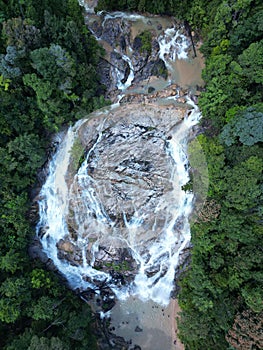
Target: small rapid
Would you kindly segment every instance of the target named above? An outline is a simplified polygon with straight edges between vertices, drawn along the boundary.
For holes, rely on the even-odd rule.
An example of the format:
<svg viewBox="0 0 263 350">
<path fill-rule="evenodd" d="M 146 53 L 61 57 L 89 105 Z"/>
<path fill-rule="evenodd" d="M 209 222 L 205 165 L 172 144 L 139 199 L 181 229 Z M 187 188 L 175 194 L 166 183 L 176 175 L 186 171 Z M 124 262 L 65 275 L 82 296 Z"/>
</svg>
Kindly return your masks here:
<svg viewBox="0 0 263 350">
<path fill-rule="evenodd" d="M 89 7 L 85 0 L 80 0 L 80 5 L 84 7 L 85 11 L 86 23 L 90 31 L 105 49 L 106 53 L 105 60 L 110 63 L 109 72 L 113 82 L 112 88 L 118 89 L 119 91 L 128 93 L 130 87 L 137 84 L 139 80 L 147 79 L 144 69 L 159 61 L 163 61 L 168 73 L 170 83 L 174 83 L 174 63 L 178 60 L 187 60 L 190 46 L 190 41 L 184 33 L 183 26 L 170 20 L 154 16 L 149 17 L 139 14 L 120 12 L 109 13 L 102 11 L 95 14 L 93 7 Z M 136 38 L 138 45 L 139 36 L 146 32 L 150 33 L 152 50 L 146 53 L 141 51 L 134 44 Z M 111 58 L 114 51 L 115 59 Z M 159 49 L 156 51 L 157 45 Z M 152 70 L 153 68 L 147 68 Z"/>
<path fill-rule="evenodd" d="M 130 87 L 134 78 L 134 67 L 133 67 L 131 59 L 126 55 L 124 54 L 122 54 L 122 59 L 126 62 L 128 63 L 129 69 L 129 73 L 128 77 L 124 83 L 123 81 L 124 77 L 124 73 L 119 71 L 116 67 L 115 73 L 117 77 L 117 86 L 119 90 L 123 91 Z"/>
</svg>

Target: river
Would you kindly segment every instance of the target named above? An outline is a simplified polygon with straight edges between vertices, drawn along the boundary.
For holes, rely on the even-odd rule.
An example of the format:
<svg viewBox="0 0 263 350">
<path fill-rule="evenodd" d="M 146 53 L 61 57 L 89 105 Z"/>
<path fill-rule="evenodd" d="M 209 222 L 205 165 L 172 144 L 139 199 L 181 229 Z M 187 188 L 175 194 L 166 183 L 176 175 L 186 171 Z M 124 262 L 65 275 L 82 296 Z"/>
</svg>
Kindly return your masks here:
<svg viewBox="0 0 263 350">
<path fill-rule="evenodd" d="M 39 210 L 40 218 L 37 229 L 43 250 L 68 281 L 71 288 L 83 292 L 93 289 L 97 300 L 101 290 L 107 288 L 108 300 L 115 298 L 115 306 L 109 310 L 100 311 L 102 317 L 111 317 L 110 331 L 131 343 L 127 348 L 132 349 L 137 345 L 142 349 L 183 349 L 176 335 L 177 329 L 175 320 L 178 310 L 177 302 L 171 298 L 179 265 L 183 263 L 191 239 L 189 219 L 194 207 L 194 193 L 181 190 L 189 180 L 189 163 L 187 151 L 189 137 L 201 116 L 195 103 L 198 85 L 202 85 L 201 70 L 203 63 L 200 53 L 194 59 L 190 41 L 181 25 L 170 18 L 119 13 L 94 15 L 93 11 L 94 1 L 80 1 L 86 8 L 85 18 L 87 25 L 106 50 L 104 66 L 110 79 L 108 90 L 114 105 L 93 113 L 77 123 L 61 136 L 59 147 L 49 164 L 49 173 L 40 193 Z M 137 36 L 146 30 L 151 32 L 157 49 L 152 48 L 151 54 L 137 54 L 135 42 Z M 148 71 L 155 72 L 156 65 L 160 68 L 160 61 L 167 72 L 166 77 L 159 74 L 151 76 Z M 100 305 L 93 304 L 96 312 Z"/>
</svg>

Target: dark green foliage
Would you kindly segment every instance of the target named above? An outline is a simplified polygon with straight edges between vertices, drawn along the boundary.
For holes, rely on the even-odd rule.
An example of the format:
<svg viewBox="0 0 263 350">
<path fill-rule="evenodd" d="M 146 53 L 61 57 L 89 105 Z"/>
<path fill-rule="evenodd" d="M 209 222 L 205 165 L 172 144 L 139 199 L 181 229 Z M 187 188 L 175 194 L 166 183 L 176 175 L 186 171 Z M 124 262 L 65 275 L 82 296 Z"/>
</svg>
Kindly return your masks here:
<svg viewBox="0 0 263 350">
<path fill-rule="evenodd" d="M 92 330 L 90 326 L 91 322 L 91 316 L 89 307 L 71 293 L 60 287 L 59 298 L 55 298 L 50 295 L 40 297 L 32 306 L 29 311 L 33 320 L 31 324 L 31 328 L 27 328 L 15 339 L 10 339 L 9 343 L 6 348 L 7 350 L 26 349 L 64 349 L 77 349 L 81 350 L 88 349 L 97 349 L 95 340 L 91 333 Z"/>
<path fill-rule="evenodd" d="M 103 90 L 99 83 L 96 68 L 99 58 L 104 53 L 85 26 L 81 10 L 76 0 L 69 0 L 65 2 L 47 0 L 43 2 L 22 2 L 16 18 L 10 18 L 3 23 L 3 38 L 5 42 L 5 52 L 0 55 L 0 75 L 5 79 L 10 79 L 8 91 L 19 88 L 24 98 L 32 97 L 37 106 L 41 120 L 45 128 L 51 130 L 56 130 L 63 124 L 77 119 L 88 113 L 98 106 L 102 106 L 105 102 L 100 96 Z M 18 8 L 10 6 L 15 13 Z"/>
<path fill-rule="evenodd" d="M 251 146 L 259 142 L 263 142 L 263 128 L 262 124 L 263 116 L 263 104 L 259 104 L 259 105 L 240 110 L 236 112 L 236 114 L 230 121 L 227 125 L 225 125 L 221 133 L 221 139 L 228 147 L 234 144 L 238 145 L 240 142 L 244 145 Z"/>
<path fill-rule="evenodd" d="M 150 31 L 143 31 L 138 37 L 141 41 L 141 52 L 142 52 L 146 51 L 148 55 L 149 53 L 150 55 L 152 48 L 151 42 L 152 40 L 152 35 Z"/>
<path fill-rule="evenodd" d="M 180 1 L 176 0 L 175 1 L 165 0 L 161 1 L 157 0 L 117 0 L 113 1 L 107 0 L 99 0 L 97 8 L 96 7 L 97 11 L 104 10 L 112 11 L 117 10 L 125 10 L 132 11 L 147 12 L 157 14 L 176 14 L 178 19 L 179 17 L 183 18 L 183 13 L 185 9 L 187 9 L 188 4 L 190 4 L 189 0 Z"/>
<path fill-rule="evenodd" d="M 258 1 L 258 8 L 256 11 L 254 2 L 249 0 L 244 2 L 231 2 L 223 1 L 219 6 L 215 17 L 210 25 L 210 30 L 202 49 L 207 58 L 206 66 L 203 73 L 203 77 L 207 85 L 206 92 L 202 94 L 200 103 L 205 119 L 209 119 L 210 123 L 219 131 L 226 121 L 228 110 L 236 106 L 247 106 L 262 102 L 263 95 L 262 90 L 263 81 L 262 79 L 263 63 L 262 39 L 262 22 L 258 18 L 258 14 L 263 10 Z M 256 21 L 255 26 L 252 25 L 251 18 Z M 240 35 L 245 32 L 248 34 L 244 36 Z"/>
<path fill-rule="evenodd" d="M 29 204 L 28 193 L 35 180 L 37 170 L 45 160 L 45 152 L 49 133 L 59 129 L 63 124 L 72 122 L 105 103 L 100 93 L 102 89 L 98 82 L 96 67 L 102 51 L 84 25 L 81 10 L 76 0 L 0 0 L 0 24 L 2 32 L 0 40 L 0 253 L 0 348 L 8 350 L 49 349 L 96 349 L 96 342 L 92 334 L 90 309 L 63 286 L 53 274 L 45 270 L 38 261 L 30 260 L 27 253 L 28 244 L 33 233 L 28 217 Z M 209 181 L 207 202 L 192 227 L 192 264 L 181 280 L 181 291 L 179 297 L 182 313 L 179 328 L 186 350 L 224 350 L 231 349 L 225 338 L 234 321 L 235 315 L 247 310 L 258 315 L 262 312 L 262 216 L 262 171 L 263 163 L 262 140 L 262 82 L 263 55 L 262 44 L 262 2 L 258 0 L 231 1 L 227 0 L 160 1 L 140 0 L 99 0 L 98 10 L 124 10 L 171 14 L 186 21 L 203 36 L 204 43 L 202 49 L 206 59 L 206 68 L 202 73 L 207 86 L 200 99 L 205 129 L 205 135 L 199 135 L 198 140 L 206 157 Z M 145 51 L 150 52 L 150 35 L 144 32 L 141 37 Z M 164 73 L 161 66 L 156 68 L 158 76 Z"/>
<path fill-rule="evenodd" d="M 235 29 L 235 30 L 230 33 L 230 46 L 229 50 L 230 50 L 232 55 L 236 57 L 238 55 L 242 53 L 244 49 L 246 49 L 252 42 L 256 42 L 262 38 L 263 34 L 263 22 L 262 24 L 263 9 L 255 9 L 254 12 L 252 8 L 251 15 L 246 18 L 239 20 Z"/>
<path fill-rule="evenodd" d="M 263 165 L 263 160 L 257 157 L 253 156 L 229 169 L 226 169 L 225 174 L 225 184 L 223 188 L 225 187 L 225 205 L 230 208 L 234 208 L 238 210 L 245 211 L 249 210 L 258 206 L 262 200 L 262 187 L 260 181 L 262 177 Z"/>
<path fill-rule="evenodd" d="M 219 1 L 216 7 L 202 15 L 210 18 L 200 28 L 206 39 L 202 49 L 206 56 L 206 66 L 203 72 L 203 77 L 206 83 L 206 90 L 201 94 L 200 105 L 203 115 L 203 123 L 206 128 L 205 135 L 200 135 L 198 139 L 206 156 L 209 177 L 208 202 L 218 207 L 217 216 L 209 214 L 210 206 L 205 206 L 197 221 L 192 227 L 192 240 L 193 246 L 191 268 L 182 279 L 179 300 L 182 310 L 181 320 L 179 324 L 180 336 L 188 350 L 215 349 L 230 349 L 225 337 L 234 322 L 235 315 L 247 310 L 258 314 L 262 311 L 263 289 L 262 269 L 263 253 L 261 243 L 263 234 L 262 223 L 262 212 L 263 190 L 262 182 L 263 160 L 262 143 L 263 139 L 262 72 L 262 21 L 259 14 L 263 11 L 259 1 Z M 202 7 L 208 9 L 208 5 L 200 1 L 194 1 Z"/>
<path fill-rule="evenodd" d="M 242 72 L 245 77 L 250 84 L 253 83 L 259 84 L 263 85 L 263 40 L 262 40 L 258 42 L 253 42 L 248 48 L 244 50 L 242 54 L 238 56 L 238 61 L 242 69 Z"/>
<path fill-rule="evenodd" d="M 103 90 L 98 81 L 96 68 L 101 50 L 86 28 L 80 6 L 76 0 L 63 1 L 59 0 L 0 1 L 0 21 L 1 25 L 0 48 L 0 232 L 0 349 L 97 349 L 96 342 L 92 335 L 90 308 L 68 291 L 54 275 L 44 269 L 39 261 L 31 260 L 27 252 L 34 231 L 28 219 L 30 206 L 29 195 L 31 187 L 35 184 L 37 171 L 45 161 L 50 132 L 59 129 L 62 125 L 73 122 L 98 106 L 102 106 L 106 102 L 100 94 Z"/>
</svg>

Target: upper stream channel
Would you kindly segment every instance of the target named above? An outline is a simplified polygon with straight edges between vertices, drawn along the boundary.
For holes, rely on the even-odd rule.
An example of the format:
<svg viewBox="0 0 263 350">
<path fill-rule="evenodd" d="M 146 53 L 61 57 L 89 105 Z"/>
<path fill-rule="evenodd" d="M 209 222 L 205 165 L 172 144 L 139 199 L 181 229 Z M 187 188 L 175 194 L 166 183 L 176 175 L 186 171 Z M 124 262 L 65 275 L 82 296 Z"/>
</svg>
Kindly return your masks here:
<svg viewBox="0 0 263 350">
<path fill-rule="evenodd" d="M 58 147 L 49 164 L 48 174 L 39 196 L 39 221 L 37 227 L 37 235 L 42 245 L 42 249 L 58 270 L 67 280 L 70 287 L 79 292 L 82 298 L 90 303 L 94 311 L 100 313 L 102 319 L 110 319 L 110 324 L 107 328 L 107 343 L 114 349 L 146 349 L 157 350 L 184 349 L 176 335 L 177 329 L 175 320 L 178 310 L 176 299 L 170 298 L 176 296 L 176 281 L 179 271 L 189 256 L 190 234 L 189 220 L 193 210 L 195 198 L 194 193 L 185 191 L 181 188 L 189 181 L 188 145 L 197 132 L 200 113 L 196 104 L 202 83 L 201 74 L 203 63 L 200 53 L 195 57 L 190 39 L 182 25 L 172 18 L 116 12 L 94 14 L 95 1 L 83 1 L 79 2 L 85 9 L 85 18 L 87 26 L 106 51 L 105 57 L 101 59 L 100 70 L 101 78 L 106 87 L 113 104 L 109 107 L 96 111 L 57 136 Z M 142 46 L 141 33 L 149 32 L 151 48 L 145 51 Z M 122 337 L 128 344 L 121 343 L 117 336 Z"/>
</svg>

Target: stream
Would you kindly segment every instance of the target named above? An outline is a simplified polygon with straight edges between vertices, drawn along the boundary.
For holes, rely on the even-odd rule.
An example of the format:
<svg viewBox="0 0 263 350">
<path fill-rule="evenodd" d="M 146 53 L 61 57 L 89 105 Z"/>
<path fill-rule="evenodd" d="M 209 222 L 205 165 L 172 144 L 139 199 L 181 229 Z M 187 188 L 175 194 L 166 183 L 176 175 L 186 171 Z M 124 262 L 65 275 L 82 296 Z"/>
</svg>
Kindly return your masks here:
<svg viewBox="0 0 263 350">
<path fill-rule="evenodd" d="M 198 85 L 202 85 L 201 72 L 203 64 L 200 54 L 194 60 L 190 42 L 181 25 L 170 18 L 121 13 L 105 13 L 95 14 L 92 6 L 97 2 L 81 0 L 80 4 L 85 7 L 85 19 L 88 27 L 107 52 L 101 71 L 107 73 L 109 98 L 114 102 L 111 106 L 95 112 L 60 134 L 59 145 L 49 164 L 48 175 L 39 195 L 39 220 L 36 230 L 44 252 L 53 262 L 57 269 L 66 279 L 71 288 L 78 291 L 86 301 L 86 291 L 94 295 L 93 309 L 104 319 L 111 317 L 110 332 L 125 339 L 128 349 L 184 349 L 176 336 L 176 324 L 174 320 L 178 310 L 177 302 L 171 298 L 175 287 L 178 270 L 188 255 L 191 236 L 189 220 L 194 206 L 194 194 L 181 189 L 189 180 L 188 141 L 201 117 L 196 103 Z M 151 54 L 140 53 L 136 47 L 139 42 L 138 35 L 146 30 L 151 31 L 153 37 Z M 112 306 L 100 308 L 104 301 Z M 165 68 L 167 72 L 166 76 L 161 74 Z"/>
</svg>

